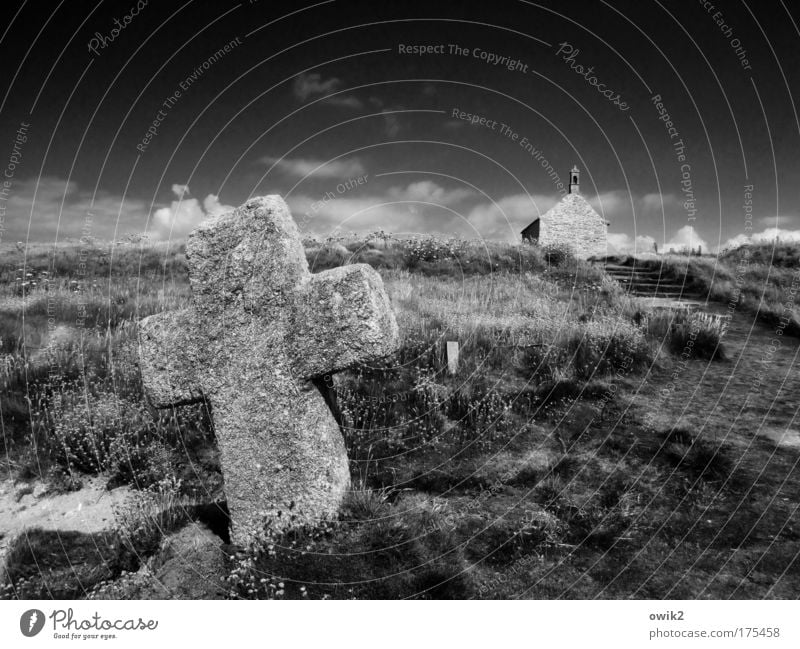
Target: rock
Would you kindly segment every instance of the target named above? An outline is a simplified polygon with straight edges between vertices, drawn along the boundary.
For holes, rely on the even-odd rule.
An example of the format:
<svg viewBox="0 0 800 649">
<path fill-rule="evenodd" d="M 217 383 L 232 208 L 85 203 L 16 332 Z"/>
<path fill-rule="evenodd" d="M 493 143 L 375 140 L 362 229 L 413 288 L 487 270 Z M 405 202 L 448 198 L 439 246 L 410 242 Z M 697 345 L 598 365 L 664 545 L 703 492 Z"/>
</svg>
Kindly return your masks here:
<svg viewBox="0 0 800 649">
<path fill-rule="evenodd" d="M 17 503 L 23 501 L 24 497 L 28 495 L 32 495 L 34 492 L 34 485 L 26 483 L 18 487 L 15 491 L 15 499 Z"/>
<path fill-rule="evenodd" d="M 227 571 L 221 539 L 214 535 L 203 523 L 191 523 L 176 533 L 163 540 L 159 554 L 151 560 L 149 567 L 156 579 L 168 593 L 170 598 L 185 599 L 214 599 L 223 597 L 227 594 L 226 581 Z"/>
<path fill-rule="evenodd" d="M 227 577 L 228 573 L 222 539 L 214 535 L 203 523 L 189 523 L 178 531 L 164 538 L 157 553 L 149 559 L 135 573 L 123 573 L 119 578 L 99 585 L 90 595 L 91 599 L 221 599 L 227 595 Z"/>
<path fill-rule="evenodd" d="M 284 201 L 277 195 L 253 199 L 237 210 L 206 220 L 188 237 L 187 256 L 194 306 L 188 310 L 155 315 L 141 321 L 139 329 L 140 357 L 144 387 L 154 407 L 167 407 L 206 399 L 212 404 L 234 542 L 244 545 L 258 537 L 266 523 L 279 530 L 315 522 L 336 512 L 349 485 L 348 462 L 340 429 L 313 380 L 357 363 L 370 362 L 393 352 L 399 346 L 397 325 L 379 275 L 369 265 L 351 265 L 312 275 L 309 271 L 298 230 Z"/>
</svg>

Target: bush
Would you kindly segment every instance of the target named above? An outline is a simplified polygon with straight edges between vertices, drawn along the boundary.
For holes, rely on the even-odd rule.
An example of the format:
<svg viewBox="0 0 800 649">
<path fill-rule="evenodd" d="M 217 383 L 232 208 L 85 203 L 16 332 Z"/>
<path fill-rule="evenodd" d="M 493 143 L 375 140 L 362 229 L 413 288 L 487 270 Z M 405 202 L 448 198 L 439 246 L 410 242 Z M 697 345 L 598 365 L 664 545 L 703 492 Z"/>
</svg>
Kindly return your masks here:
<svg viewBox="0 0 800 649">
<path fill-rule="evenodd" d="M 117 532 L 125 545 L 135 556 L 146 555 L 155 551 L 163 537 L 176 530 L 190 518 L 190 510 L 180 497 L 181 483 L 173 477 L 168 477 L 141 491 L 136 492 L 114 511 Z"/>
<path fill-rule="evenodd" d="M 577 260 L 572 250 L 566 247 L 553 244 L 550 244 L 542 247 L 544 258 L 548 264 L 556 267 L 573 266 L 577 266 Z"/>
<path fill-rule="evenodd" d="M 451 238 L 445 239 L 434 236 L 420 236 L 407 239 L 398 239 L 381 232 L 365 237 L 348 237 L 330 238 L 323 243 L 312 240 L 304 241 L 306 257 L 312 272 L 319 272 L 335 267 L 352 263 L 367 263 L 379 270 L 412 271 L 425 276 L 456 277 L 506 273 L 542 272 L 548 265 L 539 246 L 523 245 L 490 241 Z"/>
<path fill-rule="evenodd" d="M 417 237 L 402 242 L 403 249 L 408 259 L 412 265 L 418 262 L 434 262 L 446 259 L 451 259 L 456 257 L 460 246 L 458 240 L 442 240 L 435 237 Z"/>
<path fill-rule="evenodd" d="M 169 451 L 157 435 L 156 423 L 143 403 L 135 403 L 108 392 L 101 392 L 96 395 L 75 393 L 68 396 L 60 393 L 55 395 L 50 410 L 51 431 L 50 448 L 55 460 L 70 471 L 76 470 L 92 474 L 108 473 L 113 482 L 135 482 L 139 486 L 146 486 L 164 477 L 170 470 Z"/>
<path fill-rule="evenodd" d="M 643 324 L 648 334 L 664 341 L 671 353 L 706 360 L 721 360 L 725 358 L 722 341 L 727 325 L 727 319 L 702 312 L 682 309 L 664 311 L 648 316 Z"/>
<path fill-rule="evenodd" d="M 627 374 L 646 366 L 652 359 L 652 352 L 642 330 L 634 325 L 618 318 L 607 317 L 596 320 L 592 320 L 586 323 L 585 327 L 577 331 L 566 344 L 567 353 L 572 355 L 572 366 L 576 377 L 583 379 L 615 373 Z"/>
<path fill-rule="evenodd" d="M 6 569 L 5 584 L 0 583 L 0 599 L 77 599 L 85 596 L 88 590 L 100 583 L 118 577 L 123 570 L 137 570 L 137 557 L 126 551 L 117 535 L 112 532 L 102 532 L 90 534 L 69 530 L 49 530 L 38 528 L 30 528 L 12 539 L 4 563 Z"/>
</svg>

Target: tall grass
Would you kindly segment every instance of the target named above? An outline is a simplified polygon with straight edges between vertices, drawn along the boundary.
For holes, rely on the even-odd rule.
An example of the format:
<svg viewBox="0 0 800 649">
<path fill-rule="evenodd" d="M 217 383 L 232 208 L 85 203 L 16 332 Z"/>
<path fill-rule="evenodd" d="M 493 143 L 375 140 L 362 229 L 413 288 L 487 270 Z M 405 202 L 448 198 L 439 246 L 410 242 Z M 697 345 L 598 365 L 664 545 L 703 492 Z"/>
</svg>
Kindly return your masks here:
<svg viewBox="0 0 800 649">
<path fill-rule="evenodd" d="M 363 463 L 400 453 L 441 452 L 468 454 L 483 452 L 514 437 L 542 406 L 537 392 L 544 386 L 568 381 L 579 386 L 602 377 L 631 374 L 649 365 L 654 360 L 655 344 L 630 317 L 630 303 L 613 292 L 603 297 L 603 288 L 595 288 L 595 295 L 570 297 L 558 284 L 532 274 L 466 278 L 459 282 L 399 271 L 384 274 L 386 288 L 394 306 L 401 333 L 400 350 L 377 367 L 355 369 L 341 375 L 334 384 L 342 411 L 350 454 Z M 454 375 L 447 373 L 446 341 L 458 341 L 460 350 L 459 367 Z"/>
<path fill-rule="evenodd" d="M 664 340 L 672 353 L 686 357 L 709 360 L 720 360 L 725 358 L 722 341 L 728 325 L 728 318 L 686 309 L 660 310 L 646 317 L 643 326 L 649 335 L 658 340 Z"/>
</svg>

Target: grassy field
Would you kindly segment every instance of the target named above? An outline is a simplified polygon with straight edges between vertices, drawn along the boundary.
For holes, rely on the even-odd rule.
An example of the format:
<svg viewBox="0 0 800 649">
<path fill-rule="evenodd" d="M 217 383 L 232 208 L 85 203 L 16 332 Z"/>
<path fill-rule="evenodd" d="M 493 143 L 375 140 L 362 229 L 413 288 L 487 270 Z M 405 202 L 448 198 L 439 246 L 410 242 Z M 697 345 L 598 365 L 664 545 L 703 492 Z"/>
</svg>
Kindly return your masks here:
<svg viewBox="0 0 800 649">
<path fill-rule="evenodd" d="M 402 348 L 381 367 L 353 368 L 333 378 L 355 485 L 338 519 L 272 540 L 259 547 L 230 549 L 228 588 L 230 597 L 342 598 L 473 597 L 661 597 L 665 583 L 652 577 L 666 550 L 684 542 L 702 506 L 734 507 L 751 477 L 733 460 L 733 448 L 682 429 L 649 429 L 623 399 L 638 388 L 644 375 L 665 376 L 693 339 L 688 362 L 725 362 L 724 337 L 719 323 L 685 312 L 652 312 L 627 298 L 599 266 L 577 261 L 561 251 L 522 246 L 428 239 L 400 242 L 378 236 L 365 240 L 305 242 L 313 272 L 347 263 L 368 262 L 381 272 L 400 324 Z M 136 359 L 136 322 L 147 315 L 188 305 L 190 294 L 182 245 L 92 243 L 3 253 L 0 269 L 0 386 L 6 479 L 47 482 L 52 492 L 77 489 L 89 475 L 106 475 L 112 485 L 129 484 L 138 495 L 110 538 L 75 539 L 73 556 L 42 541 L 38 553 L 64 565 L 74 563 L 88 543 L 104 548 L 103 571 L 50 571 L 52 583 L 37 569 L 37 547 L 18 548 L 10 555 L 8 597 L 80 596 L 132 570 L 157 547 L 161 537 L 225 498 L 210 413 L 204 405 L 155 412 L 144 400 Z M 744 305 L 760 312 L 783 303 L 795 265 L 750 255 L 744 282 L 738 284 Z M 728 254 L 709 281 L 706 260 L 686 260 L 688 272 L 723 302 L 737 285 L 737 252 Z M 460 342 L 460 368 L 448 374 L 444 348 L 448 339 Z M 673 597 L 693 597 L 698 586 L 690 581 L 671 591 Z M 723 580 L 708 597 L 732 595 Z M 782 567 L 776 564 L 765 571 L 780 583 Z M 711 532 L 690 541 L 702 548 Z M 669 530 L 660 524 L 667 514 L 675 518 Z M 757 303 L 758 286 L 766 297 Z"/>
</svg>

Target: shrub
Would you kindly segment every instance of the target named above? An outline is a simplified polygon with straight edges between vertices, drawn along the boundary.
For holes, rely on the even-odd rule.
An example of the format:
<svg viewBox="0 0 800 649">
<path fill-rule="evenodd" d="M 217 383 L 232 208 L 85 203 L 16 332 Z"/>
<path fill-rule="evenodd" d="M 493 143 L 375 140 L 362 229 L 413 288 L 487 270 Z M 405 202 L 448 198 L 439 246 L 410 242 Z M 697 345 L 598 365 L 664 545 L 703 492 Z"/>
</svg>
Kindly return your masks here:
<svg viewBox="0 0 800 649">
<path fill-rule="evenodd" d="M 446 403 L 446 412 L 449 418 L 457 423 L 459 445 L 463 446 L 472 442 L 475 450 L 488 448 L 512 429 L 511 406 L 508 399 L 490 387 L 479 391 L 474 385 L 470 391 L 461 390 L 455 391 Z"/>
<path fill-rule="evenodd" d="M 554 244 L 550 244 L 542 247 L 544 258 L 548 264 L 556 267 L 577 266 L 577 260 L 572 250 L 564 246 Z"/>
<path fill-rule="evenodd" d="M 131 496 L 120 506 L 115 509 L 114 513 L 117 533 L 127 547 L 135 556 L 146 555 L 156 550 L 162 538 L 178 528 L 190 518 L 190 510 L 180 496 L 181 483 L 172 476 L 152 485 L 145 490 L 132 492 Z"/>
<path fill-rule="evenodd" d="M 679 353 L 683 354 L 687 352 L 699 359 L 710 360 L 720 360 L 725 358 L 721 340 L 725 332 L 726 322 L 720 318 L 715 318 L 709 314 L 697 312 L 688 317 L 685 321 L 674 326 L 670 336 L 670 348 L 673 353 Z"/>
<path fill-rule="evenodd" d="M 418 262 L 435 262 L 444 259 L 454 258 L 457 253 L 456 248 L 457 244 L 455 240 L 441 240 L 435 237 L 419 237 L 403 241 L 403 248 L 411 264 L 415 264 Z"/>
<path fill-rule="evenodd" d="M 118 482 L 136 482 L 138 486 L 146 486 L 161 479 L 170 471 L 169 452 L 157 434 L 156 425 L 150 413 L 142 403 L 134 403 L 109 392 L 101 392 L 96 395 L 75 393 L 68 395 L 59 392 L 54 396 L 50 411 L 51 430 L 50 447 L 55 460 L 69 470 L 76 470 L 94 474 L 107 472 L 112 480 Z"/>
<path fill-rule="evenodd" d="M 666 342 L 666 346 L 673 354 L 707 360 L 720 360 L 725 358 L 722 342 L 728 323 L 725 318 L 702 312 L 685 309 L 674 310 L 664 310 L 646 317 L 642 325 L 650 335 Z"/>
<path fill-rule="evenodd" d="M 583 379 L 615 373 L 627 374 L 646 366 L 652 359 L 652 352 L 642 330 L 631 323 L 614 317 L 603 317 L 596 320 L 591 320 L 582 328 L 575 332 L 565 346 L 568 354 L 572 354 L 572 367 L 576 376 Z"/>
<path fill-rule="evenodd" d="M 137 568 L 135 555 L 127 552 L 114 532 L 100 532 L 92 534 L 69 530 L 49 530 L 38 528 L 30 528 L 12 538 L 4 560 L 5 574 L 5 584 L 0 583 L 0 599 L 77 599 L 85 596 L 88 590 L 97 584 L 118 577 L 123 570 L 133 570 Z"/>
</svg>

